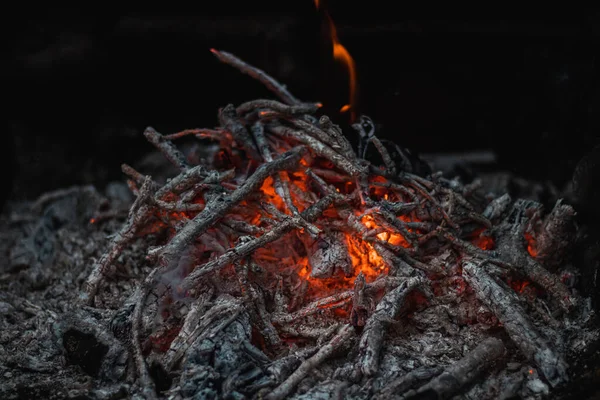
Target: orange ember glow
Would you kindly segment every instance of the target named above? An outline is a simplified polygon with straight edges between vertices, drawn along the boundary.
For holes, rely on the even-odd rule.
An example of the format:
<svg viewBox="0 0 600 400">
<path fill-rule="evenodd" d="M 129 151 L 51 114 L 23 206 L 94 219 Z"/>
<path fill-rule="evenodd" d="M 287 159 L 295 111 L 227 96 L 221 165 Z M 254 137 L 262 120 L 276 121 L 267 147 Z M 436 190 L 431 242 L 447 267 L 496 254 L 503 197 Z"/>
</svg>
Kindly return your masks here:
<svg viewBox="0 0 600 400">
<path fill-rule="evenodd" d="M 536 241 L 535 237 L 533 236 L 529 233 L 525 233 L 525 238 L 527 242 L 527 249 L 530 255 L 535 258 L 537 256 Z"/>
<path fill-rule="evenodd" d="M 494 239 L 490 236 L 485 233 L 485 227 L 475 232 L 473 236 L 472 243 L 478 247 L 484 250 L 491 250 L 495 247 Z"/>
<path fill-rule="evenodd" d="M 327 11 L 322 9 L 322 3 L 318 0 L 314 0 L 315 5 L 318 10 L 322 10 L 327 20 L 330 35 L 333 47 L 333 55 L 334 59 L 343 64 L 348 71 L 349 85 L 349 103 L 341 107 L 340 112 L 350 112 L 350 118 L 353 123 L 356 117 L 357 93 L 357 80 L 355 63 L 347 49 L 343 46 L 339 40 L 334 22 Z"/>
</svg>

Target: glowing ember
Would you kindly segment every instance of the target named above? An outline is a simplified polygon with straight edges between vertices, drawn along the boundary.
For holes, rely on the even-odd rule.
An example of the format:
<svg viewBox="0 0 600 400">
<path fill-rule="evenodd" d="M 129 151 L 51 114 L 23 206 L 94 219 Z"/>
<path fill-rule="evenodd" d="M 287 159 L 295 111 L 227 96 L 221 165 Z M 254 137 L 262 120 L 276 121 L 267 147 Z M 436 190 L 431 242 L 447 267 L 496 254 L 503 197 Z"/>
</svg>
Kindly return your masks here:
<svg viewBox="0 0 600 400">
<path fill-rule="evenodd" d="M 527 250 L 530 255 L 535 258 L 537 256 L 536 241 L 535 237 L 530 233 L 526 232 L 524 236 L 527 243 Z"/>
</svg>

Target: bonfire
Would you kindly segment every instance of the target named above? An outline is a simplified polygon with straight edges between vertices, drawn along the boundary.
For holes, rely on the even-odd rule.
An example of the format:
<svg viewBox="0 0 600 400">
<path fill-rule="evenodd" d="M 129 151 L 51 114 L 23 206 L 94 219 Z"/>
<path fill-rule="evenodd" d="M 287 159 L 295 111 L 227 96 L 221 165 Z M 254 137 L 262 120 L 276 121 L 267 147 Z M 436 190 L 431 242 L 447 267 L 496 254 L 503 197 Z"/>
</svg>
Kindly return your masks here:
<svg viewBox="0 0 600 400">
<path fill-rule="evenodd" d="M 110 333 L 98 334 L 110 345 L 100 373 L 121 381 L 128 370 L 136 391 L 148 398 L 407 398 L 420 397 L 447 398 L 462 392 L 474 398 L 507 398 L 518 395 L 543 395 L 568 381 L 566 355 L 573 344 L 566 338 L 583 324 L 581 300 L 566 283 L 562 265 L 574 236 L 573 208 L 559 200 L 549 212 L 533 201 L 485 196 L 477 181 L 466 185 L 437 173 L 422 176 L 416 172 L 402 147 L 379 140 L 374 124 L 367 116 L 358 116 L 352 133 L 345 132 L 326 115 L 320 115 L 321 104 L 300 101 L 272 77 L 226 52 L 211 50 L 217 58 L 265 84 L 279 99 L 256 99 L 236 106 L 229 104 L 218 111 L 219 126 L 211 129 L 191 129 L 166 136 L 149 127 L 143 134 L 180 172 L 162 185 L 125 164 L 122 169 L 136 198 L 121 229 L 114 235 L 105 253 L 93 266 L 81 297 L 83 304 L 102 308 L 112 295 L 107 281 L 125 250 L 142 244 L 150 271 L 110 320 Z M 192 165 L 175 144 L 184 137 L 219 144 L 214 156 Z M 130 354 L 134 367 L 127 369 L 117 354 Z M 361 149 L 355 150 L 347 137 L 358 136 Z M 81 327 L 72 321 L 64 324 L 63 333 Z M 378 156 L 367 158 L 365 148 L 373 149 Z"/>
</svg>

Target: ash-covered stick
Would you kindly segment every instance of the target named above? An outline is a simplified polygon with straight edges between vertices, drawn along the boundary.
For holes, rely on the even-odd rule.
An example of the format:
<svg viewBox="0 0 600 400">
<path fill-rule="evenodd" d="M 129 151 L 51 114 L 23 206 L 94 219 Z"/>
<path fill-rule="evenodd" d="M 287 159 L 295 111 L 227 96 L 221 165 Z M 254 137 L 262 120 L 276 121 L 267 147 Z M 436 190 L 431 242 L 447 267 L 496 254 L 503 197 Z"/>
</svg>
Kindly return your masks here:
<svg viewBox="0 0 600 400">
<path fill-rule="evenodd" d="M 437 376 L 443 372 L 443 368 L 439 366 L 432 367 L 421 367 L 399 377 L 388 384 L 383 388 L 374 396 L 373 400 L 385 400 L 406 392 L 416 386 L 421 382 L 429 380 Z"/>
<path fill-rule="evenodd" d="M 324 115 L 319 118 L 319 124 L 323 130 L 324 130 L 331 136 L 335 139 L 342 149 L 342 154 L 346 156 L 349 159 L 353 160 L 357 158 L 356 154 L 350 143 L 344 135 L 340 127 L 334 124 L 333 123 L 328 116 Z"/>
<path fill-rule="evenodd" d="M 528 215 L 530 211 L 541 208 L 540 204 L 520 199 L 514 203 L 510 212 L 502 223 L 494 227 L 492 232 L 496 240 L 496 249 L 499 259 L 511 266 L 518 273 L 524 274 L 535 283 L 547 291 L 566 312 L 570 311 L 577 303 L 577 297 L 573 296 L 560 278 L 546 269 L 527 252 L 525 241 L 525 232 L 529 219 Z"/>
<path fill-rule="evenodd" d="M 226 181 L 235 177 L 235 169 L 231 169 L 220 173 L 213 171 L 207 175 L 204 179 L 197 183 L 198 179 L 193 176 L 189 176 L 189 178 L 183 180 L 177 184 L 172 184 L 178 177 L 175 178 L 168 182 L 163 188 L 170 185 L 173 186 L 172 193 L 181 193 L 180 201 L 185 204 L 186 203 L 193 202 L 196 197 L 205 190 L 216 188 L 219 184 L 224 189 L 228 190 L 231 188 Z M 236 185 L 233 189 L 237 189 Z M 156 194 L 160 194 L 161 190 Z"/>
<path fill-rule="evenodd" d="M 198 136 L 211 137 L 217 137 L 226 134 L 224 130 L 220 128 L 214 129 L 202 128 L 204 129 L 186 129 L 182 131 L 176 133 L 162 136 L 165 140 L 173 140 L 192 135 Z"/>
<path fill-rule="evenodd" d="M 207 203 L 205 209 L 185 225 L 171 240 L 164 248 L 160 260 L 161 264 L 165 267 L 173 264 L 185 250 L 189 246 L 191 246 L 195 239 L 220 219 L 233 207 L 238 204 L 262 185 L 264 180 L 269 176 L 283 169 L 292 168 L 297 164 L 305 150 L 305 147 L 297 147 L 283 154 L 276 160 L 270 163 L 263 164 L 248 178 L 245 183 L 229 195 L 218 194 Z"/>
<path fill-rule="evenodd" d="M 325 179 L 330 182 L 334 182 L 338 183 L 345 182 L 349 182 L 352 180 L 349 176 L 333 170 L 329 170 L 318 168 L 311 167 L 311 170 L 317 175 Z"/>
<path fill-rule="evenodd" d="M 397 216 L 406 215 L 410 214 L 413 211 L 420 205 L 415 202 L 391 202 L 383 199 L 380 203 L 380 207 L 388 210 L 393 213 Z"/>
<path fill-rule="evenodd" d="M 250 134 L 238 116 L 234 107 L 232 104 L 228 104 L 228 105 L 219 110 L 219 122 L 227 131 L 231 133 L 234 139 L 251 159 L 257 162 L 261 162 L 262 160 L 258 152 Z"/>
<path fill-rule="evenodd" d="M 399 276 L 413 276 L 416 274 L 416 270 L 410 265 L 402 259 L 398 257 L 390 250 L 386 248 L 383 244 L 374 241 L 373 246 L 377 252 L 384 260 L 390 267 L 390 275 Z M 434 268 L 430 268 L 431 271 Z"/>
<path fill-rule="evenodd" d="M 215 49 L 211 49 L 211 52 L 222 62 L 232 66 L 262 83 L 285 103 L 291 105 L 299 105 L 303 103 L 292 95 L 287 89 L 286 87 L 278 82 L 264 71 L 250 65 L 240 59 L 232 54 L 224 51 L 219 51 Z"/>
<path fill-rule="evenodd" d="M 244 234 L 252 235 L 263 234 L 265 231 L 265 229 L 251 224 L 244 221 L 231 218 L 224 218 L 221 222 L 221 224 L 225 225 L 235 231 Z"/>
<path fill-rule="evenodd" d="M 555 386 L 567 380 L 567 365 L 560 354 L 554 351 L 546 341 L 537 331 L 519 304 L 515 294 L 503 288 L 486 272 L 483 266 L 471 261 L 464 261 L 463 266 L 463 275 L 465 279 L 473 289 L 477 298 L 491 310 L 502 324 L 508 334 L 524 356 L 535 363 L 540 369 L 545 377 L 551 385 Z"/>
<path fill-rule="evenodd" d="M 345 157 L 335 151 L 330 147 L 309 135 L 303 132 L 282 126 L 269 126 L 268 129 L 272 132 L 283 137 L 288 137 L 306 145 L 318 155 L 329 160 L 337 167 L 352 177 L 356 177 L 367 172 L 359 165 L 353 163 Z"/>
<path fill-rule="evenodd" d="M 444 370 L 441 374 L 420 388 L 414 393 L 407 393 L 405 399 L 418 398 L 425 398 L 446 399 L 450 398 L 463 387 L 472 382 L 480 376 L 505 354 L 506 349 L 503 343 L 500 339 L 491 337 L 486 339 L 464 357 Z"/>
<path fill-rule="evenodd" d="M 338 349 L 347 343 L 354 335 L 354 331 L 351 325 L 344 325 L 336 335 L 313 356 L 302 363 L 295 372 L 291 375 L 281 384 L 265 397 L 266 400 L 279 400 L 285 398 L 289 395 L 300 382 L 310 371 L 318 366 L 331 356 Z"/>
<path fill-rule="evenodd" d="M 131 333 L 132 339 L 133 355 L 140 385 L 144 398 L 152 400 L 157 398 L 153 381 L 148 370 L 142 351 L 141 345 L 142 315 L 145 303 L 148 296 L 153 285 L 154 280 L 160 268 L 155 268 L 137 288 L 134 297 L 135 306 L 132 315 L 132 324 Z"/>
<path fill-rule="evenodd" d="M 321 103 L 312 104 L 287 105 L 274 100 L 264 99 L 257 99 L 242 104 L 236 108 L 238 116 L 242 117 L 246 114 L 253 112 L 259 109 L 265 109 L 274 111 L 286 115 L 290 115 L 313 114 L 321 107 Z"/>
<path fill-rule="evenodd" d="M 287 219 L 260 237 L 252 239 L 237 246 L 229 250 L 221 256 L 198 267 L 186 277 L 181 286 L 184 290 L 188 290 L 194 287 L 206 274 L 220 269 L 233 263 L 233 262 L 249 255 L 257 249 L 281 237 L 293 229 L 303 226 L 303 220 L 311 222 L 327 208 L 334 200 L 330 197 L 324 197 L 318 202 L 302 212 L 300 216 Z"/>
<path fill-rule="evenodd" d="M 92 271 L 84 284 L 84 291 L 81 296 L 81 300 L 87 304 L 92 305 L 99 286 L 107 270 L 118 257 L 126 246 L 134 239 L 141 226 L 145 224 L 151 212 L 150 206 L 152 193 L 151 190 L 152 182 L 149 175 L 140 189 L 139 193 L 131 208 L 126 222 L 116 234 L 111 241 L 107 250 L 97 262 L 92 266 Z"/>
<path fill-rule="evenodd" d="M 157 207 L 166 211 L 177 212 L 190 212 L 201 211 L 206 207 L 202 204 L 187 204 L 179 201 L 177 202 L 168 202 L 160 200 L 152 200 Z"/>
<path fill-rule="evenodd" d="M 145 138 L 162 152 L 167 159 L 169 161 L 180 170 L 184 171 L 190 168 L 184 156 L 171 142 L 167 140 L 159 133 L 151 127 L 147 127 L 144 133 Z"/>
<path fill-rule="evenodd" d="M 273 176 L 274 184 L 276 192 L 284 202 L 293 215 L 297 215 L 300 213 L 292 200 L 289 187 L 287 176 L 285 172 L 281 172 Z M 264 132 L 264 125 L 259 121 L 253 124 L 251 131 L 260 153 L 265 162 L 270 162 L 273 160 L 272 153 Z"/>
<path fill-rule="evenodd" d="M 255 287 L 253 282 L 249 281 L 248 276 L 248 264 L 252 261 L 248 260 L 245 264 L 240 261 L 234 263 L 235 270 L 243 293 L 245 297 L 253 307 L 252 306 L 246 307 L 251 317 L 251 321 L 257 325 L 260 332 L 266 341 L 271 346 L 278 346 L 281 342 L 276 330 L 271 323 L 270 318 L 266 310 L 264 299 L 260 290 Z"/>
<path fill-rule="evenodd" d="M 396 176 L 396 165 L 393 160 L 386 148 L 380 140 L 375 136 L 371 137 L 371 141 L 379 153 L 386 167 L 386 173 L 392 176 Z"/>
<path fill-rule="evenodd" d="M 335 151 L 341 154 L 342 147 L 339 144 L 336 139 L 318 127 L 304 120 L 276 112 L 272 111 L 264 111 L 259 113 L 260 117 L 266 120 L 278 118 L 287 120 L 290 124 L 314 138 L 331 147 Z"/>
<path fill-rule="evenodd" d="M 285 325 L 279 328 L 281 332 L 288 336 L 299 337 L 311 339 L 317 339 L 330 337 L 334 333 L 338 330 L 341 324 L 337 323 L 324 327 L 311 327 L 303 325 L 299 325 L 295 326 Z"/>
<path fill-rule="evenodd" d="M 379 358 L 388 321 L 396 318 L 408 293 L 426 282 L 426 279 L 419 277 L 409 278 L 402 284 L 384 295 L 366 324 L 359 345 L 359 356 L 358 367 L 363 374 L 369 377 L 374 375 L 378 371 L 379 363 Z"/>
<path fill-rule="evenodd" d="M 549 215 L 545 217 L 541 229 L 537 230 L 535 236 L 535 241 L 536 259 L 541 261 L 546 267 L 557 267 L 565 258 L 570 245 L 574 242 L 575 227 L 573 221 L 575 214 L 575 210 L 569 205 L 562 203 L 562 200 L 558 200 Z"/>
<path fill-rule="evenodd" d="M 189 189 L 200 180 L 205 178 L 208 174 L 204 166 L 198 165 L 183 172 L 171 179 L 162 187 L 157 192 L 155 198 L 158 199 L 164 199 L 164 197 L 172 193 L 179 194 Z"/>
<path fill-rule="evenodd" d="M 219 298 L 214 304 L 210 302 L 213 293 L 212 289 L 208 289 L 204 292 L 201 292 L 199 296 L 192 304 L 185 321 L 180 331 L 176 337 L 172 342 L 170 347 L 163 359 L 163 364 L 168 371 L 175 370 L 182 359 L 183 359 L 192 344 L 202 338 L 211 337 L 229 325 L 242 312 L 243 308 L 239 300 L 232 298 Z"/>
<path fill-rule="evenodd" d="M 358 333 L 362 332 L 367 320 L 369 313 L 369 309 L 366 296 L 365 297 L 366 282 L 364 274 L 361 271 L 355 280 L 352 307 L 350 318 L 350 323 Z"/>
<path fill-rule="evenodd" d="M 330 309 L 334 306 L 340 306 L 349 302 L 353 296 L 353 290 L 348 290 L 315 301 L 307 305 L 301 309 L 291 314 L 281 314 L 272 316 L 272 321 L 277 324 L 289 323 L 313 314 L 325 309 Z"/>
<path fill-rule="evenodd" d="M 143 185 L 147 177 L 127 164 L 122 164 L 121 167 L 122 172 L 133 181 L 136 185 L 141 186 Z M 150 184 L 153 191 L 159 188 L 159 184 L 151 180 Z"/>
<path fill-rule="evenodd" d="M 381 207 L 375 202 L 370 199 L 365 199 L 367 207 L 368 206 L 372 208 L 366 212 L 373 211 L 382 216 L 388 224 L 392 226 L 404 239 L 414 247 L 416 244 L 416 234 L 409 232 L 406 226 L 405 227 L 405 222 L 397 218 L 395 214 L 387 210 L 383 207 Z"/>
<path fill-rule="evenodd" d="M 483 216 L 489 220 L 494 220 L 502 216 L 509 206 L 512 201 L 511 196 L 507 193 L 494 199 L 487 205 L 485 209 L 482 213 Z"/>
</svg>

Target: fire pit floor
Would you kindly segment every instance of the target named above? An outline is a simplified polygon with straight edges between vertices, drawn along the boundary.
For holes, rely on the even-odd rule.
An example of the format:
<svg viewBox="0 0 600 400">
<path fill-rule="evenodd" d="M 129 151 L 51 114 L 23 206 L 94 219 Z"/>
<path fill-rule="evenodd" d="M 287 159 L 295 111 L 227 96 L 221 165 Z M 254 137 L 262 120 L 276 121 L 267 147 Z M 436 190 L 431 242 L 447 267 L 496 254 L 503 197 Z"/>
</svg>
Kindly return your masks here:
<svg viewBox="0 0 600 400">
<path fill-rule="evenodd" d="M 213 398 L 318 399 L 341 398 L 467 398 L 474 399 L 545 398 L 572 381 L 569 359 L 585 352 L 600 338 L 591 304 L 573 288 L 577 272 L 569 261 L 569 251 L 575 239 L 574 208 L 557 199 L 548 210 L 534 198 L 515 198 L 489 189 L 490 182 L 480 179 L 466 184 L 438 173 L 421 175 L 402 147 L 378 139 L 373 122 L 363 115 L 353 127 L 361 143 L 356 151 L 343 131 L 326 116 L 318 116 L 320 105 L 298 100 L 270 76 L 229 54 L 213 50 L 217 58 L 264 83 L 282 100 L 256 100 L 218 110 L 219 127 L 211 129 L 192 129 L 166 136 L 149 127 L 144 134 L 176 171 L 165 182 L 123 165 L 129 184 L 113 183 L 101 194 L 93 187 L 75 187 L 48 193 L 32 203 L 13 204 L 2 218 L 3 250 L 8 255 L 1 266 L 0 393 L 2 398 Z"/>
</svg>

